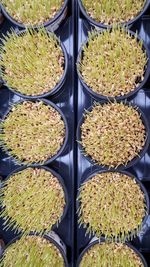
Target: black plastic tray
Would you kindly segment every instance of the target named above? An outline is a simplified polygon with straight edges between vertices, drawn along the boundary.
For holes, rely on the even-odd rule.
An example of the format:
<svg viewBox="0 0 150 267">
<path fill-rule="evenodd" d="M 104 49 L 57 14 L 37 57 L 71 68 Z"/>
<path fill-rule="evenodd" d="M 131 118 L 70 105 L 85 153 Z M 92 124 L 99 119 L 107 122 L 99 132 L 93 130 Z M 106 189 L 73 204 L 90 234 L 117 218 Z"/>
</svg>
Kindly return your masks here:
<svg viewBox="0 0 150 267">
<path fill-rule="evenodd" d="M 150 145 L 146 154 L 134 167 L 127 169 L 130 173 L 134 175 L 142 181 L 148 191 L 150 197 Z M 137 238 L 132 241 L 132 244 L 142 253 L 150 267 L 150 215 L 149 215 L 145 226 L 142 232 Z M 129 101 L 137 105 L 145 114 L 148 120 L 150 126 L 150 76 L 144 88 L 142 88 L 134 97 L 126 99 Z M 76 33 L 77 36 L 76 41 L 76 57 L 82 44 L 87 38 L 89 32 L 92 28 L 86 19 L 82 16 L 77 3 L 76 10 L 76 26 L 77 24 Z M 77 154 L 77 187 L 79 188 L 85 177 L 88 176 L 95 171 L 101 169 L 97 166 L 92 164 L 82 155 L 78 145 Z M 150 49 L 150 7 L 145 15 L 129 28 L 135 32 L 137 31 L 139 35 L 144 41 Z M 77 123 L 78 123 L 84 111 L 84 109 L 88 109 L 96 99 L 92 98 L 90 94 L 84 90 L 78 78 L 77 79 L 78 92 Z M 77 241 L 76 260 L 80 254 L 83 250 L 88 244 L 91 239 L 89 236 L 85 236 L 85 229 L 79 227 L 76 219 L 76 231 Z"/>
<path fill-rule="evenodd" d="M 74 34 L 74 1 L 69 1 L 68 6 L 68 13 L 66 19 L 55 33 L 60 39 L 66 47 L 68 56 L 68 63 L 69 63 L 67 75 L 65 83 L 60 91 L 56 95 L 47 98 L 56 104 L 62 111 L 66 117 L 68 123 L 69 129 L 69 140 L 66 148 L 59 158 L 47 166 L 53 169 L 62 176 L 68 192 L 69 200 L 69 206 L 68 211 L 65 217 L 59 225 L 59 226 L 55 231 L 60 237 L 67 247 L 67 256 L 70 267 L 74 266 L 74 213 L 74 171 L 74 138 L 75 133 L 74 118 L 74 58 L 74 42 L 73 38 Z M 0 88 L 0 120 L 11 104 L 21 99 L 21 98 L 14 94 L 5 87 Z M 18 168 L 6 154 L 0 149 L 0 176 L 4 179 L 14 170 Z M 2 238 L 6 244 L 6 245 L 16 236 L 13 231 L 2 231 L 2 220 L 0 220 L 0 238 Z M 2 33 L 5 34 L 13 25 L 9 23 L 9 22 L 6 18 L 0 26 L 0 37 L 2 37 Z"/>
</svg>

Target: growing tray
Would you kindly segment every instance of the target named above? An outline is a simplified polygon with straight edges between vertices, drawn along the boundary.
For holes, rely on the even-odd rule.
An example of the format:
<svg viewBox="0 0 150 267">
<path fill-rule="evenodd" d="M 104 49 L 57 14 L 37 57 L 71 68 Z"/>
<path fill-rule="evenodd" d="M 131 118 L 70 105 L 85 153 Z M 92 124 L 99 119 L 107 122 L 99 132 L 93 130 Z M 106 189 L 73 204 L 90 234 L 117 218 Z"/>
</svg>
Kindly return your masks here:
<svg viewBox="0 0 150 267">
<path fill-rule="evenodd" d="M 75 134 L 74 103 L 74 55 L 74 42 L 73 38 L 74 34 L 74 1 L 68 1 L 68 10 L 66 18 L 63 22 L 55 32 L 55 33 L 60 39 L 64 45 L 67 51 L 68 57 L 68 69 L 66 79 L 64 85 L 55 95 L 45 98 L 51 101 L 59 107 L 64 114 L 68 123 L 69 132 L 68 135 L 69 135 L 68 142 L 65 149 L 58 158 L 49 164 L 47 166 L 57 172 L 62 178 L 67 189 L 69 200 L 69 205 L 67 213 L 64 218 L 59 225 L 55 230 L 66 246 L 67 250 L 67 256 L 68 262 L 70 267 L 74 266 L 74 250 L 75 252 L 74 243 L 74 200 L 75 191 L 74 182 L 74 145 Z M 21 98 L 9 90 L 4 86 L 0 89 L 0 120 L 9 108 L 11 104 L 13 104 L 21 100 Z M 15 165 L 11 158 L 0 149 L 0 176 L 3 181 L 12 171 L 16 170 L 19 166 Z M 6 231 L 3 230 L 2 227 L 3 220 L 1 218 L 0 223 L 0 236 L 4 241 L 6 245 L 17 236 L 11 229 Z M 12 28 L 19 30 L 14 25 L 5 18 L 3 22 L 0 26 L 0 37 Z"/>
<path fill-rule="evenodd" d="M 150 145 L 144 157 L 140 159 L 138 163 L 132 167 L 126 170 L 138 178 L 146 188 L 150 197 Z M 84 179 L 92 174 L 93 172 L 100 171 L 102 168 L 98 166 L 91 163 L 83 154 L 80 149 L 80 145 L 77 145 L 77 169 L 76 174 L 77 178 L 77 182 L 76 186 L 79 188 Z M 150 213 L 140 235 L 131 242 L 131 243 L 138 251 L 142 253 L 149 267 L 150 265 Z M 76 59 L 78 54 L 81 47 L 81 44 L 85 42 L 88 37 L 88 31 L 91 31 L 93 28 L 82 14 L 80 10 L 77 1 L 76 3 L 76 42 Z M 132 97 L 128 98 L 126 100 L 138 106 L 142 110 L 146 117 L 150 127 L 150 74 L 147 82 L 143 88 L 136 94 Z M 76 119 L 77 125 L 80 120 L 85 110 L 91 107 L 95 100 L 98 102 L 98 100 L 90 95 L 83 87 L 83 86 L 76 75 L 77 82 L 76 85 L 78 87 L 77 106 L 77 117 Z M 134 32 L 137 31 L 139 35 L 144 41 L 150 52 L 150 6 L 146 13 L 144 13 L 140 19 L 129 28 Z M 83 251 L 87 246 L 93 237 L 85 236 L 86 229 L 82 227 L 79 228 L 77 220 L 78 220 L 76 215 L 76 234 L 75 232 L 77 238 L 76 243 L 76 260 Z"/>
</svg>

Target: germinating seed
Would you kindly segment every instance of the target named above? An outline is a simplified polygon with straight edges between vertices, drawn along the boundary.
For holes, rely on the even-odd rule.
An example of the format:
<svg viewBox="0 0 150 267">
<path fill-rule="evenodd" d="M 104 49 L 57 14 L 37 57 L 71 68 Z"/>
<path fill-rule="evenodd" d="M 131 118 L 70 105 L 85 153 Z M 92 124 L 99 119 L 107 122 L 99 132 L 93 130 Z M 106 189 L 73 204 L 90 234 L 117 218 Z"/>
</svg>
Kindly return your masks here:
<svg viewBox="0 0 150 267">
<path fill-rule="evenodd" d="M 127 245 L 119 243 L 104 243 L 100 244 L 97 244 L 91 247 L 83 256 L 82 260 L 80 264 L 80 267 L 107 267 L 107 266 L 112 267 L 142 267 L 144 266 L 139 256 L 130 248 Z"/>
<path fill-rule="evenodd" d="M 117 103 L 115 102 L 102 105 L 97 103 L 98 104 L 93 107 L 92 111 L 86 113 L 84 121 L 81 127 L 81 143 L 84 149 L 86 155 L 88 155 L 98 164 L 114 168 L 116 168 L 121 165 L 126 165 L 133 159 L 139 155 L 144 146 L 146 139 L 146 134 L 145 127 L 141 119 L 138 111 L 134 108 L 123 103 Z"/>
<path fill-rule="evenodd" d="M 0 264 L 0 266 L 5 267 L 32 267 L 46 267 L 50 266 L 57 267 L 64 267 L 65 265 L 64 260 L 60 252 L 56 246 L 47 240 L 41 237 L 37 236 L 30 236 L 24 237 L 24 236 L 19 239 L 19 240 L 12 244 L 7 248 Z"/>
<path fill-rule="evenodd" d="M 127 238 L 132 239 L 132 233 L 137 234 L 142 224 L 142 222 L 146 214 L 146 208 L 145 197 L 142 191 L 136 181 L 127 175 L 115 172 L 108 172 L 102 173 L 96 175 L 82 185 L 80 189 L 78 198 L 80 207 L 79 210 L 79 223 L 83 225 L 87 228 L 87 233 L 94 233 L 98 238 L 105 234 L 105 237 L 110 238 L 114 240 L 117 238 L 121 241 L 123 241 Z"/>
<path fill-rule="evenodd" d="M 50 172 L 43 169 L 32 168 L 28 168 L 24 170 L 14 174 L 7 181 L 3 183 L 3 188 L 1 189 L 0 198 L 2 202 L 2 206 L 1 217 L 5 218 L 4 226 L 8 229 L 13 225 L 13 228 L 17 230 L 22 230 L 23 233 L 28 234 L 32 231 L 38 233 L 49 232 L 54 224 L 59 223 L 63 214 L 66 203 L 65 202 L 65 198 L 64 191 L 60 183 L 57 178 L 53 176 Z"/>
<path fill-rule="evenodd" d="M 92 1 L 88 0 L 81 0 L 89 16 L 93 18 L 96 21 L 105 24 L 113 24 L 127 22 L 137 16 L 143 8 L 146 1 L 144 0 L 108 0 L 96 0 Z"/>
<path fill-rule="evenodd" d="M 41 28 L 38 32 L 34 30 L 28 30 L 24 33 L 18 36 L 17 33 L 13 32 L 9 33 L 8 36 L 3 36 L 2 43 L 0 47 L 1 55 L 0 63 L 2 70 L 2 77 L 4 81 L 6 81 L 7 86 L 22 94 L 30 96 L 34 96 L 41 95 L 50 91 L 59 83 L 64 73 L 64 57 L 62 49 L 59 42 L 54 34 L 50 33 L 48 34 L 44 28 Z"/>
<path fill-rule="evenodd" d="M 89 38 L 88 45 L 84 46 L 83 51 L 83 57 L 79 63 L 78 68 L 85 83 L 95 92 L 101 95 L 111 97 L 123 96 L 135 90 L 136 86 L 137 88 L 144 79 L 145 68 L 147 63 L 147 59 L 146 52 L 142 50 L 143 42 L 142 41 L 138 42 L 136 37 L 131 36 L 128 32 L 123 29 L 118 28 L 114 28 L 111 32 L 107 30 L 100 33 L 96 32 L 95 31 L 89 34 Z"/>
<path fill-rule="evenodd" d="M 28 25 L 36 26 L 44 23 L 55 17 L 55 16 L 60 10 L 64 3 L 64 0 L 15 0 L 2 0 L 1 2 L 4 6 L 9 15 L 18 22 L 23 24 Z"/>
<path fill-rule="evenodd" d="M 24 101 L 23 103 L 13 106 L 12 111 L 7 115 L 6 119 L 2 122 L 1 126 L 2 128 L 0 136 L 1 142 L 1 146 L 6 150 L 18 161 L 26 163 L 43 163 L 47 160 L 58 153 L 64 141 L 65 134 L 65 130 L 64 123 L 59 112 L 49 105 L 44 104 L 42 101 L 38 102 Z"/>
</svg>

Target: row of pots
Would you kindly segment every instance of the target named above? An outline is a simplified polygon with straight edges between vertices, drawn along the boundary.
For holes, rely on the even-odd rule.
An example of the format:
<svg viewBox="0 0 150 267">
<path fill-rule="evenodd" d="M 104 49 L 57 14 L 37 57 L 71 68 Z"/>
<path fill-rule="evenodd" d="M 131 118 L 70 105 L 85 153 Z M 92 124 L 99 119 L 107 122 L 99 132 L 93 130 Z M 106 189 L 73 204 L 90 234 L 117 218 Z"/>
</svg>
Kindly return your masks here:
<svg viewBox="0 0 150 267">
<path fill-rule="evenodd" d="M 81 64 L 84 58 L 84 50 L 88 48 L 89 42 L 89 38 L 81 47 L 81 48 L 78 55 L 77 62 L 77 68 L 78 76 L 83 87 L 90 95 L 96 99 L 100 100 L 105 99 L 103 100 L 111 99 L 122 100 L 132 96 L 136 94 L 139 90 L 143 88 L 149 77 L 150 63 L 149 57 L 150 59 L 149 51 L 147 47 L 143 42 L 142 46 L 143 52 L 141 52 L 146 54 L 147 60 L 146 66 L 143 66 L 144 70 L 140 70 L 144 72 L 143 74 L 144 78 L 138 82 L 137 86 L 135 88 L 131 88 L 131 91 L 122 95 L 114 96 L 103 95 L 97 92 L 92 88 L 90 88 L 85 81 L 80 68 L 80 64 Z M 45 97 L 51 96 L 57 93 L 63 86 L 66 79 L 67 72 L 68 66 L 68 58 L 66 50 L 64 46 L 59 40 L 55 35 L 58 44 L 61 48 L 63 54 L 64 60 L 63 70 L 63 74 L 59 81 L 53 89 L 43 94 L 33 95 L 32 96 L 21 93 L 21 89 L 17 88 L 11 88 L 8 84 L 7 80 L 3 80 L 2 76 L 1 78 L 1 84 L 8 87 L 9 89 L 21 97 L 24 97 L 28 99 L 44 98 Z M 134 37 L 137 41 L 137 43 L 140 43 L 141 41 L 140 37 L 137 37 L 133 32 L 129 31 L 125 32 L 130 35 L 134 40 Z M 24 35 L 22 34 L 26 34 L 26 31 L 22 31 L 18 33 L 18 37 Z M 5 74 L 5 68 L 2 60 L 2 64 L 1 68 Z M 97 33 L 95 33 L 95 37 L 92 37 L 92 39 L 96 38 L 97 34 Z M 51 33 L 47 32 L 48 36 Z M 2 45 L 2 50 L 3 48 L 3 43 Z M 132 78 L 132 74 L 131 72 L 131 76 Z M 5 49 L 5 44 L 4 47 Z"/>
<path fill-rule="evenodd" d="M 150 209 L 149 202 L 149 197 L 147 192 L 145 188 L 141 182 L 128 172 L 120 172 L 119 174 L 123 175 L 127 175 L 130 178 L 135 180 L 141 191 L 143 193 L 146 205 L 145 216 L 143 220 L 140 230 L 145 225 L 149 212 L 149 207 Z M 63 219 L 66 214 L 68 207 L 69 203 L 68 200 L 67 191 L 62 178 L 57 173 L 50 169 L 46 167 L 38 167 L 38 169 L 43 169 L 43 170 L 51 173 L 57 178 L 63 189 L 65 197 L 65 205 L 64 212 L 61 218 L 62 221 Z M 45 232 L 46 236 L 50 234 L 50 238 L 48 237 L 49 241 L 56 245 L 57 247 L 60 251 L 64 259 L 65 265 L 66 266 L 68 266 L 67 259 L 65 254 L 60 245 L 63 243 L 59 240 L 58 236 L 55 240 L 55 234 L 49 233 Z M 84 255 L 97 244 L 99 244 L 100 240 L 98 237 L 95 241 L 95 239 L 91 241 L 87 248 L 83 251 L 79 258 L 77 266 L 82 266 L 82 258 L 84 258 Z M 6 181 L 8 184 L 10 179 L 12 179 L 18 172 L 18 174 L 26 170 L 31 167 L 22 167 L 11 173 L 6 179 L 0 188 L 5 190 L 5 186 L 7 186 Z M 147 265 L 142 255 L 134 248 L 128 243 L 128 239 L 132 239 L 132 233 L 127 237 L 125 237 L 125 240 L 127 240 L 124 244 L 125 246 L 125 244 L 130 248 L 141 258 L 142 262 L 144 265 L 146 267 Z M 82 182 L 83 180 L 83 186 L 87 187 L 86 186 L 87 183 L 90 182 L 95 175 L 100 174 L 111 173 L 109 172 L 105 172 L 101 171 L 99 172 L 95 172 L 88 176 L 84 177 L 83 176 Z M 10 243 L 6 248 L 7 252 L 7 248 L 11 247 L 12 243 L 17 242 L 17 240 L 21 237 L 18 237 Z M 116 243 L 117 245 L 121 244 L 119 238 L 117 241 L 115 237 Z M 80 200 L 77 200 L 77 207 L 81 206 L 80 205 Z M 58 225 L 54 225 L 52 229 L 49 230 L 55 230 L 56 226 Z M 7 222 L 5 225 L 5 220 L 4 224 L 6 228 Z M 105 240 L 105 238 L 101 244 L 100 242 L 100 246 Z M 108 240 L 111 244 L 111 240 L 108 239 Z M 91 206 L 91 210 L 93 208 L 92 204 Z M 38 170 L 36 168 L 36 166 L 34 170 Z M 27 212 L 25 216 L 27 217 Z M 36 232 L 33 228 L 34 232 L 36 233 Z M 79 213 L 79 217 L 80 219 L 80 215 Z M 30 229 L 31 231 L 32 233 L 32 229 Z M 28 187 L 29 189 L 29 184 Z M 57 238 L 57 243 L 56 241 Z M 107 238 L 106 241 L 107 242 Z"/>
<path fill-rule="evenodd" d="M 68 2 L 68 0 L 65 0 L 62 6 L 60 11 L 58 11 L 56 15 L 51 19 L 41 25 L 36 25 L 35 28 L 37 28 L 41 26 L 47 27 L 50 26 L 55 29 L 58 27 L 64 18 L 66 14 Z M 84 16 L 89 22 L 92 26 L 100 28 L 109 28 L 112 26 L 108 25 L 104 24 L 105 23 L 95 21 L 92 17 L 93 16 L 89 16 L 88 13 L 85 8 L 82 0 L 78 0 L 78 2 L 80 9 Z M 146 0 L 143 9 L 137 14 L 135 18 L 133 18 L 126 22 L 120 23 L 123 25 L 128 27 L 138 20 L 147 10 L 149 6 L 149 0 Z M 26 26 L 31 26 L 29 25 L 25 25 L 22 23 L 16 21 L 6 10 L 5 6 L 1 4 L 1 9 L 4 16 L 12 23 L 16 26 L 22 28 L 26 28 Z"/>
</svg>

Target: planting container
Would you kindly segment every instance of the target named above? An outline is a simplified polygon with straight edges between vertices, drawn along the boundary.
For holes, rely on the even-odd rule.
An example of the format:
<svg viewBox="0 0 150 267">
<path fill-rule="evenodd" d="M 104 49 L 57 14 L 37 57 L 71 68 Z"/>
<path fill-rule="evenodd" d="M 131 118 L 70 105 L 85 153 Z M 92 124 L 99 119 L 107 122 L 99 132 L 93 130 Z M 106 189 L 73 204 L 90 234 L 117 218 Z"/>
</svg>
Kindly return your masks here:
<svg viewBox="0 0 150 267">
<path fill-rule="evenodd" d="M 78 77 L 84 89 L 93 97 L 98 100 L 106 100 L 110 99 L 110 100 L 114 99 L 119 100 L 123 100 L 130 97 L 135 95 L 145 84 L 147 81 L 149 77 L 150 65 L 150 53 L 147 44 L 143 42 L 143 51 L 146 52 L 147 58 L 148 60 L 144 70 L 144 78 L 138 86 L 134 88 L 132 88 L 133 90 L 127 94 L 120 96 L 113 97 L 105 96 L 96 92 L 94 92 L 94 90 L 88 86 L 82 77 L 82 75 L 78 67 L 77 68 Z M 77 61 L 77 67 L 83 58 L 83 49 L 84 47 L 88 47 L 88 38 L 81 46 L 81 47 L 78 54 Z M 128 31 L 132 37 L 132 38 L 136 38 L 136 37 L 135 33 L 129 30 Z M 140 42 L 141 39 L 138 35 L 137 37 L 137 41 Z M 131 75 L 132 77 L 132 73 L 131 71 Z M 100 31 L 99 33 L 101 33 Z"/>
<path fill-rule="evenodd" d="M 68 264 L 66 250 L 66 246 L 59 236 L 53 231 L 49 232 L 47 235 L 43 235 L 45 236 L 43 237 L 55 246 L 57 247 L 57 248 L 60 252 L 64 260 L 65 266 L 66 267 L 70 266 Z M 9 242 L 5 248 L 5 249 L 2 255 L 1 254 L 1 259 L 4 254 L 5 254 L 5 250 L 10 246 L 16 242 L 21 238 L 21 235 L 18 235 L 18 236 L 14 238 Z M 30 235 L 34 235 L 32 232 Z M 17 255 L 16 256 L 17 258 Z"/>
<path fill-rule="evenodd" d="M 107 25 L 103 23 L 97 22 L 91 17 L 88 15 L 82 3 L 82 0 L 78 0 L 78 4 L 80 8 L 80 10 L 85 19 L 90 23 L 90 25 L 94 27 L 100 29 L 98 28 L 104 29 L 113 27 L 111 25 Z M 141 19 L 144 14 L 145 14 L 149 7 L 150 1 L 148 0 L 146 0 L 146 2 L 143 9 L 141 11 L 137 16 L 130 20 L 126 22 L 120 24 L 123 26 L 128 27 L 129 27 L 138 20 Z"/>
<path fill-rule="evenodd" d="M 52 31 L 53 31 L 57 30 L 64 20 L 66 19 L 68 11 L 69 6 L 68 4 L 69 0 L 64 0 L 64 3 L 62 7 L 59 12 L 55 15 L 53 19 L 51 19 L 48 21 L 40 25 L 35 26 L 34 28 L 40 28 L 42 26 L 47 27 Z M 2 4 L 0 4 L 1 12 L 4 17 L 12 24 L 13 24 L 13 27 L 16 27 L 21 29 L 25 29 L 27 26 L 25 25 L 16 21 L 13 17 L 10 16 Z M 28 26 L 28 27 L 32 27 L 30 26 Z"/>
<path fill-rule="evenodd" d="M 64 45 L 59 39 L 56 35 L 56 37 L 59 44 L 60 42 L 60 46 L 63 52 L 64 58 L 64 72 L 58 84 L 51 90 L 46 93 L 39 95 L 31 96 L 23 94 L 16 90 L 18 88 L 13 88 L 8 86 L 6 81 L 1 78 L 0 81 L 1 87 L 2 85 L 8 87 L 12 92 L 21 97 L 28 99 L 46 98 L 47 97 L 52 96 L 59 92 L 59 90 L 61 90 L 65 82 L 67 73 L 68 65 L 68 55 L 66 49 Z M 25 34 L 26 31 L 24 30 L 20 31 L 17 31 L 17 35 L 19 36 L 23 34 Z M 48 36 L 50 32 L 48 30 L 47 32 Z"/>
<path fill-rule="evenodd" d="M 128 166 L 127 171 L 132 175 L 138 179 L 145 187 L 148 193 L 148 197 L 150 194 L 150 149 L 149 142 L 147 142 L 147 150 L 144 151 L 143 157 L 138 159 L 134 165 Z M 102 167 L 92 162 L 89 158 L 84 156 L 84 152 L 80 144 L 77 141 L 77 146 L 76 181 L 76 187 L 79 189 L 85 178 L 96 172 L 104 170 Z M 149 69 L 146 83 L 136 92 L 131 96 L 127 96 L 125 100 L 131 104 L 138 107 L 142 112 L 146 118 L 149 128 L 150 126 L 150 69 Z M 77 124 L 81 123 L 85 111 L 89 109 L 93 106 L 95 102 L 105 102 L 99 99 L 93 94 L 89 93 L 84 87 L 76 72 L 76 79 L 78 79 L 78 82 L 76 82 L 77 87 L 76 91 L 78 92 L 77 99 L 77 110 L 76 108 L 77 116 Z M 82 44 L 86 43 L 88 38 L 88 32 L 94 29 L 89 21 L 83 14 L 80 9 L 78 2 L 77 1 L 76 10 L 76 34 L 75 38 L 76 42 L 76 59 L 80 53 Z M 150 266 L 150 214 L 148 213 L 147 219 L 143 226 L 142 230 L 138 236 L 132 240 L 131 244 L 143 255 L 147 263 L 147 266 Z M 132 24 L 131 31 L 138 34 L 139 38 L 143 40 L 148 50 L 148 56 L 150 52 L 150 6 L 144 15 Z M 79 228 L 78 221 L 78 217 L 77 217 L 75 226 L 75 235 L 77 238 L 76 243 L 75 266 L 77 266 L 77 260 L 82 252 L 86 247 L 89 243 L 91 239 L 88 235 L 85 235 L 86 229 L 82 227 Z M 78 132 L 76 139 L 79 140 L 78 135 L 80 138 L 79 127 Z M 76 195 L 77 197 L 78 192 L 77 190 Z"/>
<path fill-rule="evenodd" d="M 68 208 L 65 215 L 63 219 L 57 227 L 55 227 L 55 231 L 61 239 L 66 245 L 66 252 L 68 264 L 68 267 L 74 267 L 74 254 L 75 250 L 74 235 L 74 220 L 75 212 L 74 208 L 75 198 L 74 175 L 74 162 L 75 154 L 74 150 L 75 144 L 75 116 L 74 112 L 75 106 L 75 98 L 74 75 L 74 67 L 75 63 L 74 54 L 74 29 L 75 31 L 74 22 L 74 6 L 75 8 L 74 2 L 68 0 L 68 13 L 65 20 L 58 29 L 55 33 L 58 38 L 60 37 L 60 40 L 64 46 L 67 52 L 68 58 L 68 69 L 66 74 L 66 78 L 62 87 L 58 92 L 50 97 L 49 96 L 43 99 L 47 102 L 49 100 L 60 109 L 63 114 L 68 125 L 68 135 L 64 149 L 51 161 L 46 163 L 47 167 L 53 170 L 61 176 L 66 188 L 68 195 Z M 0 90 L 0 118 L 2 119 L 6 114 L 12 105 L 23 100 L 20 96 L 16 95 L 5 86 L 2 86 Z M 0 175 L 3 180 L 12 172 L 17 170 L 20 166 L 15 164 L 13 159 L 6 153 L 0 148 Z M 3 223 L 3 219 L 0 219 L 0 236 L 4 241 L 6 245 L 14 238 L 18 235 L 11 228 L 7 231 L 3 229 L 2 225 Z M 8 31 L 11 31 L 11 27 L 15 28 L 15 25 L 8 20 L 6 18 L 0 26 L 0 37 Z"/>
<path fill-rule="evenodd" d="M 127 171 L 119 171 L 119 172 L 115 170 L 110 171 L 104 170 L 106 171 L 98 170 L 100 171 L 95 171 L 91 174 L 87 175 L 83 175 L 82 179 L 82 183 L 84 184 L 90 180 L 95 176 L 98 174 L 100 174 L 112 172 L 118 172 L 118 173 L 126 175 L 132 179 L 134 179 L 139 187 L 140 187 L 141 191 L 143 192 L 146 205 L 146 212 L 144 218 L 143 216 L 143 221 L 141 227 L 141 231 L 139 232 L 142 232 L 142 230 L 145 226 L 147 222 L 148 218 L 148 215 L 150 211 L 150 202 L 149 195 L 147 190 L 140 180 L 138 179 L 132 174 Z M 79 209 L 80 205 L 80 200 L 77 200 L 77 210 Z M 131 237 L 132 233 L 129 232 L 129 236 Z M 78 220 L 80 218 L 79 214 L 78 216 Z M 78 198 L 79 196 L 79 190 L 78 192 Z M 105 237 L 103 234 L 103 238 Z M 119 243 L 119 239 L 118 237 L 118 241 Z M 109 183 L 108 186 L 109 188 Z M 89 236 L 90 238 L 90 235 Z M 109 238 L 108 239 L 109 241 Z"/>
<path fill-rule="evenodd" d="M 99 244 L 99 240 L 95 238 L 93 238 L 89 243 L 85 249 L 84 249 L 80 255 L 78 260 L 77 267 L 79 267 L 81 262 L 82 258 L 86 252 L 94 246 L 94 245 Z M 141 253 L 132 245 L 129 243 L 124 243 L 130 248 L 138 255 L 142 262 L 144 267 L 148 267 L 147 263 L 145 259 Z M 101 243 L 105 242 L 103 241 L 105 240 L 101 241 Z"/>
<path fill-rule="evenodd" d="M 64 219 L 67 213 L 69 205 L 69 202 L 67 189 L 63 179 L 57 172 L 50 168 L 46 166 L 38 166 L 36 167 L 32 167 L 33 169 L 37 168 L 39 169 L 43 169 L 49 172 L 55 177 L 57 178 L 59 182 L 63 189 L 65 198 L 65 204 L 66 202 L 63 214 L 61 217 L 60 222 Z M 10 178 L 17 173 L 22 171 L 28 168 L 32 168 L 30 167 L 24 167 L 26 166 L 18 168 L 10 173 L 4 181 L 6 181 Z M 55 225 L 54 224 L 52 228 L 54 231 L 57 227 L 58 229 L 57 223 Z M 5 219 L 2 220 L 5 222 Z M 38 198 L 37 201 L 38 203 Z"/>
<path fill-rule="evenodd" d="M 146 133 L 146 140 L 145 144 L 143 148 L 140 152 L 139 155 L 134 158 L 130 161 L 128 163 L 125 167 L 125 165 L 121 165 L 114 169 L 121 170 L 126 169 L 135 165 L 145 154 L 149 146 L 150 138 L 150 132 L 148 120 L 144 113 L 139 108 L 137 109 L 141 117 L 141 119 L 145 127 Z M 86 157 L 93 165 L 98 165 L 103 169 L 107 169 L 111 170 L 114 168 L 110 168 L 109 166 L 100 166 L 97 162 L 93 161 L 91 157 L 87 155 L 85 155 L 84 149 L 81 143 L 81 127 L 84 122 L 84 115 L 86 112 L 86 111 L 88 112 L 92 111 L 92 110 L 94 106 L 92 106 L 88 108 L 82 116 L 80 120 L 79 121 L 77 128 L 77 138 L 78 144 L 80 151 L 80 153 Z M 137 106 L 128 102 L 124 101 L 121 101 L 121 103 L 123 103 L 128 106 L 133 106 L 133 107 L 137 108 Z M 111 103 L 109 102 L 100 101 L 101 105 L 105 104 L 106 103 Z"/>
<path fill-rule="evenodd" d="M 65 135 L 63 144 L 58 152 L 53 156 L 44 162 L 44 165 L 50 164 L 48 163 L 50 163 L 59 157 L 62 153 L 67 145 L 68 141 L 68 123 L 64 114 L 60 108 L 54 103 L 46 99 L 33 99 L 35 100 L 30 100 L 32 102 L 42 101 L 43 103 L 52 107 L 59 112 L 64 123 L 65 129 Z M 29 163 L 27 164 L 23 162 L 17 161 L 11 154 L 7 148 L 8 147 L 4 145 L 4 147 L 3 147 L 6 153 L 15 161 L 13 162 L 20 165 L 23 164 L 30 166 L 36 166 L 43 165 L 43 164 L 39 163 L 35 163 L 37 162 L 31 164 Z M 5 114 L 4 115 L 2 119 L 4 121 L 7 117 L 10 112 L 11 112 L 12 108 L 13 107 L 9 107 Z M 28 100 L 21 100 L 17 102 L 14 104 L 20 104 Z M 3 130 L 2 131 L 3 133 Z"/>
</svg>

